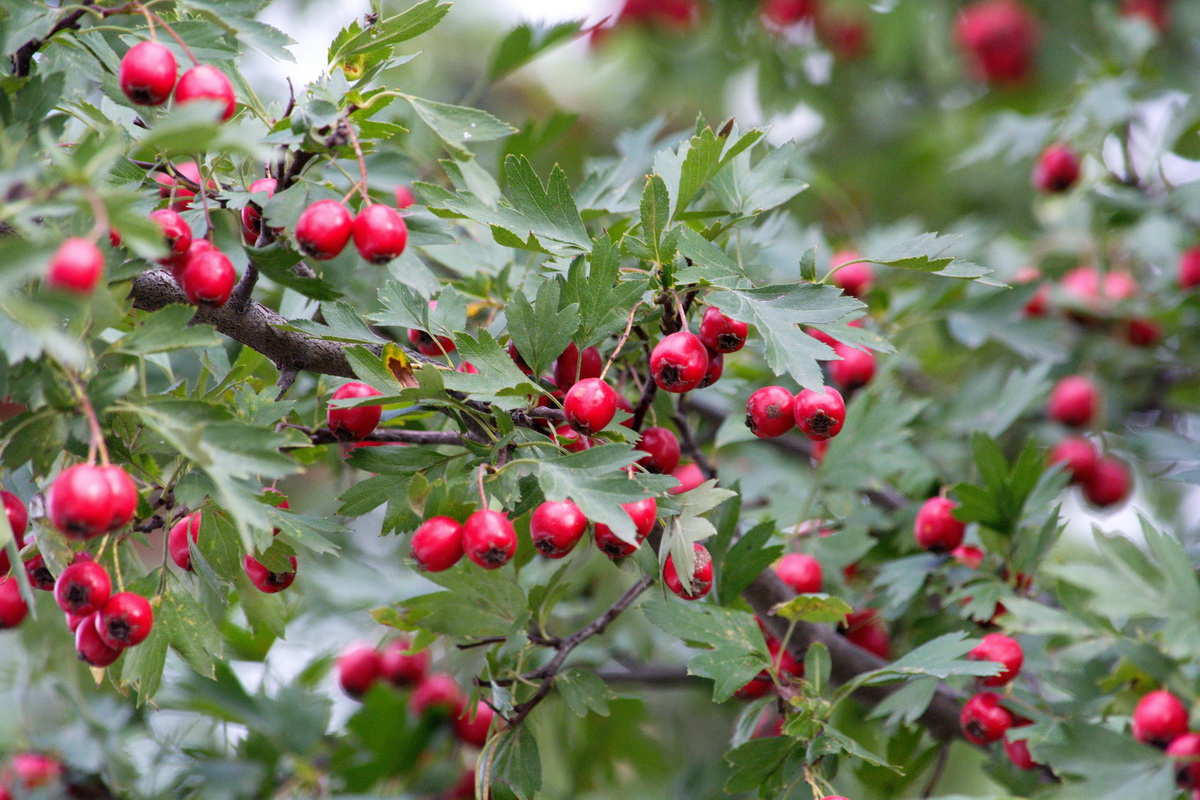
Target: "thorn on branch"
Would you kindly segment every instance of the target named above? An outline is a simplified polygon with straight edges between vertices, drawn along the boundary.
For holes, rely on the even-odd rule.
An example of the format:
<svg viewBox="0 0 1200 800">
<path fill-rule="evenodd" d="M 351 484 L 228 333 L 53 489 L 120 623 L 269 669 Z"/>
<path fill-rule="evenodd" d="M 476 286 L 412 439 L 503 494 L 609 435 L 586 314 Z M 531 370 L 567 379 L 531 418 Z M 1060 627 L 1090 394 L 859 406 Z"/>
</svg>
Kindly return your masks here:
<svg viewBox="0 0 1200 800">
<path fill-rule="evenodd" d="M 297 378 L 299 370 L 294 367 L 287 366 L 282 368 L 276 383 L 279 390 L 275 399 L 277 403 L 282 400 Z"/>
</svg>

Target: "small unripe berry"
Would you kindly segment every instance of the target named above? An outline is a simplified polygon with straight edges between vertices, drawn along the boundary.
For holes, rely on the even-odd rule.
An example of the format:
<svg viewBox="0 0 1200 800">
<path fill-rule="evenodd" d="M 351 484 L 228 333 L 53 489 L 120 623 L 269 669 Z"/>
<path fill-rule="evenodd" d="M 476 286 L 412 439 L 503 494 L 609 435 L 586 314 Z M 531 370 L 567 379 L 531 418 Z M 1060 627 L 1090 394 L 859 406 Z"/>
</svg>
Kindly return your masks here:
<svg viewBox="0 0 1200 800">
<path fill-rule="evenodd" d="M 64 569 L 55 582 L 54 587 L 55 599 L 58 605 L 65 613 L 76 617 L 89 615 L 102 609 L 110 598 L 112 589 L 111 580 L 106 569 L 102 565 L 90 560 L 79 560 Z"/>
<path fill-rule="evenodd" d="M 649 472 L 659 474 L 670 474 L 678 465 L 681 455 L 681 447 L 678 439 L 674 433 L 668 429 L 660 427 L 650 427 L 642 432 L 641 438 L 636 447 L 649 455 L 640 459 L 637 463 Z"/>
<path fill-rule="evenodd" d="M 405 251 L 408 235 L 407 227 L 403 218 L 392 208 L 383 204 L 373 204 L 361 210 L 353 222 L 352 230 L 355 247 L 363 259 L 374 264 L 385 264 L 398 257 Z"/>
<path fill-rule="evenodd" d="M 774 565 L 774 570 L 780 580 L 798 594 L 816 593 L 820 592 L 823 582 L 823 570 L 818 560 L 810 555 L 797 553 L 787 553 Z"/>
<path fill-rule="evenodd" d="M 1180 701 L 1168 690 L 1157 690 L 1144 695 L 1135 707 L 1132 718 L 1133 737 L 1138 741 L 1160 747 L 1165 747 L 1174 739 L 1187 731 L 1189 720 L 1188 711 Z"/>
<path fill-rule="evenodd" d="M 927 499 L 917 514 L 914 523 L 914 533 L 917 543 L 922 549 L 937 553 L 944 553 L 952 551 L 961 544 L 965 531 L 965 523 L 954 518 L 952 513 L 958 504 L 944 496 Z"/>
<path fill-rule="evenodd" d="M 192 304 L 218 307 L 222 306 L 229 300 L 237 280 L 237 273 L 230 259 L 219 250 L 214 248 L 200 252 L 193 257 L 189 257 L 180 275 L 180 285 Z"/>
<path fill-rule="evenodd" d="M 831 387 L 824 387 L 820 393 L 806 388 L 794 397 L 793 412 L 796 426 L 811 440 L 816 441 L 829 439 L 837 435 L 842 428 L 845 420 L 845 403 L 839 391 Z"/>
<path fill-rule="evenodd" d="M 794 399 L 790 391 L 781 386 L 768 386 L 757 390 L 747 400 L 745 424 L 756 437 L 763 438 L 776 438 L 790 431 L 795 424 L 794 407 Z"/>
<path fill-rule="evenodd" d="M 1071 188 L 1080 177 L 1080 161 L 1078 156 L 1068 145 L 1061 143 L 1054 143 L 1044 150 L 1039 157 L 1032 175 L 1033 186 L 1043 193 L 1062 193 Z"/>
<path fill-rule="evenodd" d="M 202 64 L 191 68 L 181 76 L 175 89 L 175 103 L 181 106 L 190 102 L 201 100 L 217 101 L 224 104 L 221 117 L 222 121 L 230 119 L 236 110 L 236 101 L 233 88 L 227 76 L 220 70 L 212 65 Z"/>
<path fill-rule="evenodd" d="M 168 534 L 168 551 L 173 561 L 183 570 L 191 571 L 189 540 L 197 543 L 201 527 L 202 512 L 195 512 L 178 521 L 170 530 Z"/>
<path fill-rule="evenodd" d="M 677 572 L 672 556 L 668 555 L 663 567 L 663 580 L 667 587 L 675 594 L 685 600 L 697 600 L 708 594 L 712 587 L 713 579 L 713 566 L 710 553 L 704 546 L 698 543 L 694 543 L 695 561 L 693 573 L 689 580 L 683 581 Z"/>
<path fill-rule="evenodd" d="M 972 697 L 965 703 L 960 715 L 960 723 L 965 736 L 971 742 L 981 746 L 985 746 L 1000 739 L 1014 722 L 1013 714 L 1000 704 L 1001 697 L 993 692 L 980 692 Z"/>
<path fill-rule="evenodd" d="M 453 721 L 453 729 L 456 737 L 462 742 L 480 749 L 486 744 L 488 736 L 494 717 L 494 712 L 490 706 L 480 700 L 475 707 L 473 718 L 469 718 L 471 713 L 465 707 L 460 715 L 456 716 Z"/>
<path fill-rule="evenodd" d="M 561 558 L 568 554 L 580 540 L 586 531 L 587 519 L 575 503 L 568 499 L 561 502 L 546 501 L 537 507 L 531 516 L 530 525 L 531 540 L 538 551 L 545 557 L 554 559 Z"/>
<path fill-rule="evenodd" d="M 417 684 L 410 699 L 410 706 L 414 714 L 419 717 L 429 713 L 439 713 L 445 715 L 456 714 L 465 705 L 465 699 L 461 690 L 452 676 L 444 673 L 434 673 L 428 675 Z"/>
<path fill-rule="evenodd" d="M 573 341 L 556 360 L 553 369 L 553 381 L 556 387 L 565 391 L 573 387 L 577 381 L 599 378 L 603 367 L 603 360 L 598 349 L 594 346 L 588 347 L 581 352 Z"/>
<path fill-rule="evenodd" d="M 192 243 L 193 234 L 190 226 L 179 213 L 171 209 L 160 209 L 152 212 L 149 216 L 161 229 L 168 250 L 166 258 L 159 259 L 157 263 L 168 266 L 176 260 L 185 256 Z"/>
<path fill-rule="evenodd" d="M 567 423 L 574 429 L 585 435 L 593 434 L 605 428 L 612 420 L 615 415 L 617 407 L 616 392 L 600 378 L 586 378 L 573 385 L 567 392 L 564 401 L 564 410 Z"/>
<path fill-rule="evenodd" d="M 53 288 L 79 294 L 89 294 L 94 290 L 102 275 L 104 268 L 104 256 L 95 244 L 85 238 L 70 238 L 63 242 L 53 256 L 46 274 L 46 283 Z"/>
<path fill-rule="evenodd" d="M 157 106 L 165 102 L 170 96 L 176 84 L 177 68 L 176 60 L 169 48 L 155 42 L 143 41 L 131 47 L 121 59 L 118 74 L 120 88 L 130 101 L 138 105 Z"/>
<path fill-rule="evenodd" d="M 129 592 L 121 592 L 111 596 L 97 614 L 95 621 L 96 630 L 104 644 L 111 648 L 121 649 L 138 645 L 149 636 L 153 623 L 153 612 L 149 602 L 142 596 Z"/>
<path fill-rule="evenodd" d="M 1110 457 L 1103 457 L 1098 459 L 1092 473 L 1082 484 L 1083 494 L 1086 500 L 1095 507 L 1102 509 L 1122 504 L 1130 494 L 1132 480 L 1128 467 L 1120 460 Z"/>
<path fill-rule="evenodd" d="M 748 333 L 748 327 L 747 323 L 735 320 L 725 315 L 716 306 L 708 306 L 702 318 L 699 334 L 700 339 L 708 349 L 714 352 L 723 354 L 736 352 L 744 347 Z"/>
<path fill-rule="evenodd" d="M 669 335 L 660 341 L 651 353 L 650 364 L 651 372 L 660 389 L 672 393 L 683 393 L 697 388 L 706 375 L 709 364 L 709 354 L 699 337 L 684 330 Z"/>
<path fill-rule="evenodd" d="M 978 679 L 984 686 L 997 687 L 1010 683 L 1020 672 L 1023 662 L 1023 650 L 1016 640 L 1002 634 L 994 633 L 985 636 L 967 655 L 968 659 L 973 660 L 999 662 L 1004 668 L 999 674 Z"/>
<path fill-rule="evenodd" d="M 413 534 L 411 542 L 411 552 L 420 570 L 430 572 L 439 572 L 450 568 L 460 560 L 464 553 L 462 527 L 457 521 L 445 516 L 435 516 L 421 524 Z"/>
<path fill-rule="evenodd" d="M 120 655 L 124 648 L 120 647 L 112 647 L 105 643 L 101 637 L 97 627 L 100 612 L 95 612 L 82 620 L 75 631 L 75 639 L 76 649 L 79 659 L 94 667 L 106 667 L 113 663 Z"/>
<path fill-rule="evenodd" d="M 392 641 L 384 646 L 381 657 L 381 676 L 393 685 L 401 688 L 418 684 L 426 676 L 430 663 L 429 652 L 424 650 L 411 654 L 406 653 L 410 646 L 408 639 L 401 638 Z"/>
<path fill-rule="evenodd" d="M 620 538 L 606 525 L 597 522 L 594 527 L 594 537 L 597 547 L 611 559 L 628 556 L 637 550 L 641 543 L 652 530 L 657 518 L 657 501 L 652 497 L 621 505 L 632 519 L 635 526 L 635 543 L 629 543 Z"/>
<path fill-rule="evenodd" d="M 360 441 L 372 433 L 380 422 L 383 407 L 376 405 L 361 405 L 350 407 L 336 407 L 329 405 L 327 412 L 328 424 L 335 437 L 342 442 Z M 367 384 L 359 382 L 348 382 L 337 389 L 331 396 L 331 400 L 346 400 L 382 396 L 382 393 Z"/>
<path fill-rule="evenodd" d="M 28 607 L 21 595 L 16 578 L 12 577 L 2 577 L 0 581 L 0 630 L 16 627 L 23 621 L 28 612 Z"/>
<path fill-rule="evenodd" d="M 302 253 L 320 260 L 328 260 L 334 258 L 340 254 L 350 239 L 353 227 L 353 219 L 349 211 L 338 200 L 326 199 L 315 202 L 308 206 L 298 219 L 295 230 L 295 238 Z"/>
<path fill-rule="evenodd" d="M 515 553 L 517 546 L 517 539 L 512 523 L 504 513 L 487 509 L 483 509 L 472 514 L 463 525 L 463 548 L 468 558 L 477 565 L 486 569 L 497 569 L 507 564 Z"/>
<path fill-rule="evenodd" d="M 337 658 L 337 671 L 339 685 L 348 696 L 359 699 L 381 678 L 382 671 L 381 656 L 372 646 L 355 646 L 347 649 Z"/>
<path fill-rule="evenodd" d="M 1087 438 L 1073 436 L 1062 439 L 1050 452 L 1048 460 L 1051 465 L 1058 464 L 1063 464 L 1073 483 L 1083 484 L 1094 474 L 1099 455 L 1095 446 Z"/>
<path fill-rule="evenodd" d="M 842 391 L 847 393 L 867 385 L 873 379 L 876 369 L 876 359 L 870 351 L 862 350 L 837 342 L 833 347 L 835 354 L 842 359 L 829 362 L 830 378 Z"/>
</svg>

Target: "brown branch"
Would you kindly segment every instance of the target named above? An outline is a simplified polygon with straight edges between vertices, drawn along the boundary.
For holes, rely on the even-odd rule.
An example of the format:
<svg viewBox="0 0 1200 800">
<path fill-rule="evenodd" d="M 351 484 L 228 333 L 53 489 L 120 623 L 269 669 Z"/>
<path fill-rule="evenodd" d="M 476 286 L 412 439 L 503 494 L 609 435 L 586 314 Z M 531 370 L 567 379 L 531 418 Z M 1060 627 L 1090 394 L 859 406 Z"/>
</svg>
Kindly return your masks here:
<svg viewBox="0 0 1200 800">
<path fill-rule="evenodd" d="M 699 445 L 686 415 L 687 408 L 686 401 L 681 396 L 678 406 L 678 411 L 673 415 L 673 419 L 679 431 L 681 447 L 690 455 L 706 479 L 711 479 L 716 477 L 715 469 L 711 463 L 704 454 L 702 449 Z"/>
<path fill-rule="evenodd" d="M 85 6 L 63 16 L 51 29 L 45 37 L 29 41 L 19 47 L 11 56 L 11 62 L 13 66 L 14 75 L 18 77 L 27 77 L 30 73 L 34 55 L 39 50 L 54 36 L 58 33 L 65 30 L 75 30 L 79 28 L 80 21 L 88 12 L 87 7 L 93 6 L 96 0 L 82 0 L 80 5 Z"/>
<path fill-rule="evenodd" d="M 432 445 L 462 445 L 469 438 L 455 431 L 440 431 L 412 430 L 393 428 L 378 429 L 362 441 L 367 442 L 417 444 Z M 305 426 L 286 423 L 284 427 L 304 432 L 314 445 L 319 445 L 339 443 L 339 441 L 328 428 L 311 429 Z"/>
</svg>

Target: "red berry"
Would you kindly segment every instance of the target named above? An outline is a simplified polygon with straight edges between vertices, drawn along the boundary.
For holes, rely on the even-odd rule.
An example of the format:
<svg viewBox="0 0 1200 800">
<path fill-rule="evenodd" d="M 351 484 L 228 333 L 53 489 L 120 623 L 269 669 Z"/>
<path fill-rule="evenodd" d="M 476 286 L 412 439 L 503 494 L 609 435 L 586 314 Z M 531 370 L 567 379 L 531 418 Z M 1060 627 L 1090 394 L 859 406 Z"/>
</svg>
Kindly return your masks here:
<svg viewBox="0 0 1200 800">
<path fill-rule="evenodd" d="M 102 565 L 90 560 L 77 560 L 62 571 L 54 585 L 55 599 L 58 605 L 66 614 L 77 617 L 87 616 L 102 609 L 110 598 L 112 589 L 111 580 L 107 571 Z"/>
<path fill-rule="evenodd" d="M 28 512 L 24 503 L 15 495 L 7 491 L 0 490 L 0 501 L 3 505 L 11 529 L 15 538 L 22 539 L 27 529 L 28 519 Z"/>
<path fill-rule="evenodd" d="M 1000 739 L 1013 724 L 1014 720 L 1013 715 L 1000 704 L 1001 697 L 993 692 L 980 692 L 972 697 L 965 703 L 960 715 L 960 723 L 965 736 L 971 742 L 981 746 L 985 746 Z"/>
<path fill-rule="evenodd" d="M 403 218 L 392 208 L 383 204 L 373 204 L 361 210 L 353 222 L 352 230 L 355 247 L 363 259 L 374 264 L 385 264 L 400 256 L 405 249 L 408 236 L 407 226 Z"/>
<path fill-rule="evenodd" d="M 298 219 L 295 230 L 295 238 L 302 253 L 320 260 L 326 260 L 334 258 L 340 254 L 350 239 L 353 228 L 353 217 L 343 204 L 336 200 L 325 198 L 308 206 Z"/>
<path fill-rule="evenodd" d="M 1110 456 L 1098 459 L 1091 475 L 1084 481 L 1082 488 L 1085 499 L 1094 506 L 1103 509 L 1123 503 L 1130 493 L 1132 480 L 1129 470 L 1123 462 Z"/>
<path fill-rule="evenodd" d="M 670 473 L 680 484 L 668 490 L 668 494 L 675 495 L 684 493 L 692 490 L 704 483 L 706 479 L 700 467 L 692 461 L 680 465 Z"/>
<path fill-rule="evenodd" d="M 848 641 L 882 659 L 891 659 L 891 644 L 886 625 L 879 619 L 877 610 L 868 608 L 857 610 L 848 614 L 843 625 L 838 628 Z"/>
<path fill-rule="evenodd" d="M 262 210 L 258 203 L 252 201 L 242 208 L 241 217 L 243 228 L 243 239 L 247 245 L 255 246 L 262 231 Z M 272 198 L 278 185 L 274 178 L 260 178 L 249 185 L 248 192 L 252 194 L 265 192 L 268 198 Z M 273 229 L 277 234 L 282 229 Z"/>
<path fill-rule="evenodd" d="M 1168 690 L 1157 690 L 1144 695 L 1135 707 L 1132 717 L 1133 737 L 1138 741 L 1160 747 L 1164 747 L 1177 737 L 1187 732 L 1189 717 L 1188 711 L 1180 701 Z"/>
<path fill-rule="evenodd" d="M 110 490 L 110 503 L 111 519 L 109 525 L 109 530 L 115 530 L 124 526 L 132 520 L 137 509 L 139 494 L 136 485 L 123 468 L 116 465 L 100 466 L 101 474 L 107 482 Z"/>
<path fill-rule="evenodd" d="M 463 548 L 468 558 L 477 565 L 486 569 L 497 569 L 508 563 L 515 553 L 517 546 L 517 539 L 512 523 L 503 512 L 482 509 L 472 514 L 463 525 Z"/>
<path fill-rule="evenodd" d="M 47 755 L 38 753 L 20 753 L 13 756 L 11 763 L 15 786 L 24 789 L 26 793 L 30 793 L 39 788 L 48 786 L 60 780 L 63 774 L 62 764 L 56 759 Z"/>
<path fill-rule="evenodd" d="M 767 670 L 764 670 L 758 675 L 751 679 L 734 693 L 734 697 L 741 700 L 752 700 L 764 696 L 771 691 L 774 685 Z"/>
<path fill-rule="evenodd" d="M 120 63 L 118 75 L 120 88 L 130 101 L 138 105 L 159 106 L 167 100 L 175 86 L 177 73 L 177 64 L 173 53 L 166 47 L 155 42 L 145 41 L 135 45 L 127 51 Z"/>
<path fill-rule="evenodd" d="M 236 110 L 236 101 L 232 85 L 226 75 L 216 67 L 205 63 L 191 68 L 181 76 L 175 89 L 175 101 L 177 105 L 183 105 L 198 100 L 223 102 L 222 121 L 230 119 Z"/>
<path fill-rule="evenodd" d="M 1098 389 L 1089 379 L 1078 375 L 1070 375 L 1061 379 L 1052 390 L 1048 400 L 1047 414 L 1053 419 L 1071 427 L 1085 427 L 1095 420 L 1100 402 Z"/>
<path fill-rule="evenodd" d="M 470 363 L 466 361 L 462 361 L 457 368 L 456 371 L 465 374 L 479 374 L 479 370 Z"/>
<path fill-rule="evenodd" d="M 296 556 L 288 556 L 292 571 L 280 572 L 273 572 L 252 556 L 246 555 L 243 561 L 244 571 L 252 583 L 259 591 L 270 594 L 278 593 L 285 590 L 291 586 L 296 577 L 297 561 Z"/>
<path fill-rule="evenodd" d="M 453 728 L 455 735 L 461 742 L 481 749 L 486 743 L 494 716 L 494 712 L 490 706 L 480 700 L 475 707 L 473 718 L 469 719 L 470 713 L 465 707 L 461 714 L 455 717 L 453 721 Z"/>
<path fill-rule="evenodd" d="M 564 557 L 575 547 L 586 531 L 587 519 L 575 503 L 568 499 L 561 502 L 546 501 L 537 507 L 531 516 L 530 525 L 531 540 L 538 551 L 545 557 L 555 559 Z"/>
<path fill-rule="evenodd" d="M 926 500 L 917 514 L 914 523 L 914 533 L 917 543 L 922 549 L 937 553 L 944 553 L 952 551 L 961 544 L 965 530 L 965 523 L 953 518 L 952 511 L 959 506 L 954 501 L 943 497 L 935 497 Z"/>
<path fill-rule="evenodd" d="M 793 410 L 796 426 L 810 439 L 816 441 L 832 438 L 840 432 L 845 420 L 845 403 L 839 391 L 831 387 L 823 387 L 821 393 L 806 388 L 794 397 Z"/>
<path fill-rule="evenodd" d="M 391 641 L 384 647 L 381 657 L 381 676 L 396 687 L 405 687 L 418 684 L 425 676 L 431 663 L 428 651 L 422 651 L 412 654 L 406 653 L 410 646 L 408 640 L 402 638 Z"/>
<path fill-rule="evenodd" d="M 361 698 L 382 677 L 382 661 L 380 653 L 370 646 L 352 646 L 344 651 L 337 659 L 338 682 L 343 691 L 352 698 Z"/>
<path fill-rule="evenodd" d="M 678 574 L 672 556 L 668 555 L 663 567 L 663 581 L 672 592 L 681 598 L 687 600 L 697 600 L 708 594 L 712 587 L 713 579 L 713 566 L 711 556 L 706 548 L 698 543 L 694 543 L 695 561 L 693 573 L 689 580 L 685 583 Z"/>
<path fill-rule="evenodd" d="M 211 242 L 206 239 L 194 239 L 184 255 L 171 261 L 169 266 L 173 277 L 182 288 L 183 275 L 190 261 L 204 253 L 211 251 L 215 249 Z"/>
<path fill-rule="evenodd" d="M 836 269 L 832 276 L 832 282 L 847 294 L 861 300 L 873 285 L 874 277 L 874 267 L 872 263 L 858 260 L 862 257 L 856 250 L 843 250 L 834 253 L 831 258 L 831 267 Z"/>
<path fill-rule="evenodd" d="M 732 353 L 738 351 L 744 347 L 748 333 L 748 327 L 747 323 L 735 320 L 725 315 L 716 306 L 709 306 L 705 311 L 700 326 L 699 336 L 701 340 L 708 349 L 717 353 Z"/>
<path fill-rule="evenodd" d="M 1177 278 L 1180 288 L 1186 290 L 1200 285 L 1200 248 L 1191 248 L 1182 253 L 1178 265 Z"/>
<path fill-rule="evenodd" d="M 444 571 L 455 565 L 463 555 L 463 528 L 457 521 L 445 516 L 436 516 L 424 522 L 414 531 L 411 541 L 411 552 L 421 571 L 434 572 Z"/>
<path fill-rule="evenodd" d="M 1166 749 L 1166 755 L 1176 760 L 1176 780 L 1178 785 L 1183 788 L 1200 788 L 1200 734 L 1189 732 L 1175 737 Z"/>
<path fill-rule="evenodd" d="M 606 525 L 597 522 L 594 527 L 594 537 L 597 547 L 611 559 L 628 556 L 637 550 L 641 543 L 652 530 L 657 518 L 657 503 L 653 496 L 642 500 L 621 505 L 632 519 L 635 526 L 635 543 L 629 543 L 620 538 Z"/>
<path fill-rule="evenodd" d="M 63 242 L 53 256 L 46 274 L 46 283 L 53 288 L 79 294 L 89 294 L 94 290 L 102 275 L 104 268 L 104 256 L 97 246 L 89 240 L 81 238 L 70 238 Z"/>
<path fill-rule="evenodd" d="M 192 231 L 190 226 L 177 211 L 169 209 L 160 209 L 152 212 L 149 216 L 161 228 L 167 247 L 168 255 L 156 262 L 163 265 L 169 265 L 186 254 L 192 243 Z"/>
<path fill-rule="evenodd" d="M 51 486 L 48 497 L 49 516 L 55 525 L 69 538 L 91 538 L 123 526 L 132 518 L 137 502 L 137 489 L 123 469 L 117 466 L 104 467 L 86 464 L 80 464 L 64 470 Z"/>
<path fill-rule="evenodd" d="M 818 560 L 810 555 L 797 553 L 787 553 L 774 565 L 774 570 L 781 581 L 798 594 L 816 593 L 820 592 L 823 582 L 823 570 Z"/>
<path fill-rule="evenodd" d="M 149 602 L 142 596 L 129 592 L 121 592 L 111 596 L 97 613 L 95 621 L 96 630 L 103 642 L 111 648 L 121 649 L 138 645 L 149 636 L 153 623 L 153 612 Z"/>
<path fill-rule="evenodd" d="M 555 362 L 553 370 L 553 380 L 556 387 L 565 391 L 571 388 L 578 381 L 588 379 L 599 378 L 603 367 L 603 360 L 597 347 L 586 347 L 581 354 L 576 344 L 572 341 Z"/>
<path fill-rule="evenodd" d="M 432 712 L 443 714 L 455 714 L 465 705 L 465 699 L 461 690 L 453 677 L 444 673 L 434 673 L 428 675 L 417 684 L 410 699 L 410 706 L 414 714 L 419 717 Z"/>
<path fill-rule="evenodd" d="M 1161 33 L 1167 29 L 1170 19 L 1170 0 L 1122 0 L 1121 13 L 1128 17 L 1139 17 L 1145 20 Z"/>
<path fill-rule="evenodd" d="M 435 339 L 432 335 L 424 331 L 412 329 L 408 331 L 408 339 L 421 354 L 431 357 L 437 357 L 451 353 L 456 350 L 456 346 L 452 339 L 444 336 L 439 336 Z M 436 309 L 437 301 L 430 301 L 428 305 L 430 309 Z"/>
<path fill-rule="evenodd" d="M 376 405 L 362 405 L 350 407 L 336 407 L 330 405 L 327 412 L 328 424 L 335 437 L 342 442 L 360 441 L 372 433 L 380 422 L 383 407 Z M 348 382 L 337 389 L 331 396 L 331 400 L 346 400 L 382 396 L 382 393 L 367 384 L 359 382 Z"/>
<path fill-rule="evenodd" d="M 817 0 L 762 0 L 760 12 L 765 22 L 781 27 L 789 26 L 814 17 L 817 10 Z"/>
<path fill-rule="evenodd" d="M 106 667 L 113 663 L 120 655 L 123 649 L 119 647 L 111 647 L 102 640 L 97 627 L 100 612 L 96 612 L 83 619 L 75 631 L 76 648 L 79 659 L 94 667 Z"/>
<path fill-rule="evenodd" d="M 681 448 L 677 437 L 668 429 L 661 427 L 650 427 L 642 432 L 641 438 L 636 447 L 649 455 L 640 459 L 637 463 L 649 472 L 659 474 L 670 474 L 678 465 L 681 455 Z"/>
<path fill-rule="evenodd" d="M 1025 7 L 1016 0 L 982 0 L 968 6 L 961 11 L 955 29 L 956 37 L 974 77 L 992 83 L 1011 86 L 1024 83 L 1031 73 L 1040 32 L 1037 22 Z"/>
<path fill-rule="evenodd" d="M 1071 482 L 1079 484 L 1085 483 L 1094 474 L 1099 455 L 1096 448 L 1088 439 L 1081 437 L 1065 437 L 1049 452 L 1049 461 L 1050 465 L 1059 464 L 1064 464 L 1065 470 L 1071 477 Z"/>
<path fill-rule="evenodd" d="M 532 375 L 532 370 L 523 359 L 518 350 L 514 341 L 510 339 L 507 348 L 508 355 L 513 361 L 521 372 L 526 375 Z"/>
<path fill-rule="evenodd" d="M 192 304 L 219 307 L 227 302 L 234 288 L 237 278 L 237 273 L 230 259 L 218 249 L 201 250 L 197 255 L 189 257 L 181 272 L 180 285 Z"/>
<path fill-rule="evenodd" d="M 1016 640 L 1002 634 L 994 633 L 984 636 L 980 643 L 967 654 L 967 658 L 973 660 L 999 662 L 1004 668 L 999 674 L 978 679 L 984 686 L 997 687 L 1010 683 L 1020 672 L 1023 661 L 1023 650 Z"/>
<path fill-rule="evenodd" d="M 757 390 L 747 400 L 745 424 L 756 437 L 763 438 L 775 438 L 786 434 L 795 425 L 794 406 L 794 399 L 790 391 L 781 386 L 768 386 Z"/>
<path fill-rule="evenodd" d="M 838 342 L 833 347 L 835 353 L 841 360 L 831 361 L 829 365 L 830 376 L 834 383 L 838 385 L 842 391 L 847 393 L 867 385 L 873 379 L 876 368 L 875 356 L 869 351 L 861 350 Z"/>
<path fill-rule="evenodd" d="M 1006 734 L 1003 740 L 1003 746 L 1006 754 L 1012 763 L 1019 769 L 1027 771 L 1033 769 L 1036 765 L 1029 751 L 1026 739 L 1012 739 Z M 1024 719 L 1017 719 L 1010 730 L 1031 725 L 1031 721 Z"/>
<path fill-rule="evenodd" d="M 1080 161 L 1078 156 L 1068 145 L 1061 143 L 1055 143 L 1046 148 L 1040 155 L 1033 171 L 1032 180 L 1034 187 L 1044 193 L 1061 193 L 1070 189 L 1077 181 L 1080 175 Z"/>
<path fill-rule="evenodd" d="M 24 568 L 28 579 L 32 588 L 45 591 L 53 591 L 55 582 L 55 578 L 46 565 L 43 556 L 39 554 L 32 557 L 24 562 Z"/>
<path fill-rule="evenodd" d="M 700 383 L 696 388 L 701 389 L 712 385 L 719 381 L 723 373 L 723 363 L 724 355 L 710 350 L 708 353 L 709 359 L 707 368 L 704 376 Z"/>
<path fill-rule="evenodd" d="M 405 209 L 415 204 L 416 200 L 414 193 L 408 186 L 400 185 L 395 188 L 394 193 L 396 207 L 400 209 Z"/>
<path fill-rule="evenodd" d="M 972 569 L 978 569 L 982 563 L 985 556 L 984 550 L 970 545 L 961 545 L 951 550 L 951 556 L 964 565 Z"/>
<path fill-rule="evenodd" d="M 201 528 L 202 512 L 195 512 L 178 521 L 170 530 L 168 534 L 168 551 L 173 561 L 183 570 L 191 571 L 189 538 L 193 542 L 197 542 Z"/>
<path fill-rule="evenodd" d="M 1152 347 L 1160 341 L 1163 335 L 1163 331 L 1160 325 L 1152 319 L 1146 318 L 1130 318 L 1124 326 L 1124 337 L 1129 344 L 1136 347 Z"/>
<path fill-rule="evenodd" d="M 852 14 L 828 13 L 819 20 L 819 31 L 827 46 L 838 59 L 845 61 L 855 60 L 865 55 L 869 48 L 869 29 L 865 19 Z"/>
<path fill-rule="evenodd" d="M 603 429 L 612 421 L 617 409 L 617 399 L 616 392 L 600 378 L 586 378 L 576 383 L 567 391 L 564 401 L 564 410 L 567 423 L 574 429 L 584 435 L 593 434 Z"/>
<path fill-rule="evenodd" d="M 569 426 L 564 424 L 558 427 L 555 431 L 555 435 L 557 443 L 569 452 L 576 453 L 589 449 L 592 441 Z"/>
<path fill-rule="evenodd" d="M 656 345 L 650 357 L 650 370 L 660 389 L 673 393 L 683 393 L 697 388 L 707 373 L 709 364 L 709 354 L 699 337 L 684 330 L 668 335 Z"/>
<path fill-rule="evenodd" d="M 618 393 L 617 396 L 617 408 L 625 412 L 631 416 L 623 420 L 619 424 L 630 429 L 633 429 L 633 418 L 634 408 L 627 398 Z"/>
<path fill-rule="evenodd" d="M 28 608 L 20 593 L 19 586 L 16 579 L 12 577 L 0 578 L 0 630 L 16 627 L 23 621 L 28 612 Z"/>
<path fill-rule="evenodd" d="M 1061 290 L 1068 300 L 1090 311 L 1104 311 L 1119 302 L 1136 296 L 1138 289 L 1137 281 L 1127 272 L 1115 270 L 1102 274 L 1093 267 L 1084 265 L 1073 269 L 1064 274 L 1060 281 Z M 1085 315 L 1075 314 L 1076 318 L 1082 322 L 1088 322 L 1089 318 Z"/>
</svg>

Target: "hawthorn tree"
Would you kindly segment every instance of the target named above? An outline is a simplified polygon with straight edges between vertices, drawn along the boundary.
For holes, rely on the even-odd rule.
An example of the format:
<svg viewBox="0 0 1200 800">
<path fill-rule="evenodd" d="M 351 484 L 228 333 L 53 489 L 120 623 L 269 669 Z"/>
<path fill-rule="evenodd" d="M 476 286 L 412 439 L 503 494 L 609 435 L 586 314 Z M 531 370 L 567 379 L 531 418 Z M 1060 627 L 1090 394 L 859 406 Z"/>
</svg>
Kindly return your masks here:
<svg viewBox="0 0 1200 800">
<path fill-rule="evenodd" d="M 1200 657 L 1200 588 L 1194 564 L 1198 319 L 1193 87 L 1200 14 L 1164 0 L 867 4 L 810 0 L 628 0 L 607 20 L 486 32 L 439 0 L 384 6 L 330 37 L 325 73 L 282 94 L 239 69 L 251 49 L 288 67 L 290 38 L 257 18 L 268 0 L 91 0 L 59 5 L 17 0 L 0 7 L 5 67 L 0 115 L 0 472 L 6 514 L 0 515 L 0 797 L 357 797 L 1167 798 L 1200 796 L 1200 734 L 1189 731 Z M 559 57 L 596 99 L 586 111 L 549 108 L 530 63 Z"/>
</svg>

